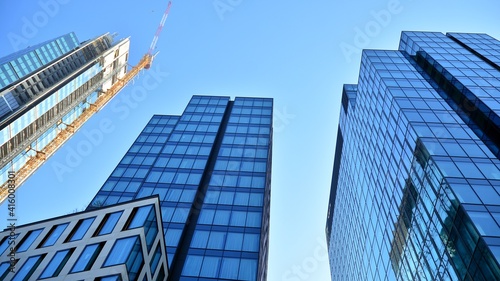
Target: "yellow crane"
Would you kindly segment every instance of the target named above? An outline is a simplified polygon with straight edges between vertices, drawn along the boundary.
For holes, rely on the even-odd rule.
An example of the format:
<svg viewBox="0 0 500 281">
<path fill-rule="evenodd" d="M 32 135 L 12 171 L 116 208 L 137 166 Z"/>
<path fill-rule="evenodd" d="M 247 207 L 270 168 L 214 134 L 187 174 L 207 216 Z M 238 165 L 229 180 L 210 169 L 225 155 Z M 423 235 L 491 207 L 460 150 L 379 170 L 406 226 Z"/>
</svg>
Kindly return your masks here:
<svg viewBox="0 0 500 281">
<path fill-rule="evenodd" d="M 171 5 L 171 0 L 167 6 L 148 51 L 140 60 L 137 65 L 133 66 L 122 78 L 117 80 L 107 91 L 99 95 L 96 101 L 69 125 L 62 129 L 55 138 L 40 151 L 36 151 L 36 154 L 32 157 L 15 173 L 9 172 L 9 180 L 0 187 L 0 204 L 32 174 L 69 139 L 74 135 L 74 134 L 91 116 L 102 108 L 128 84 L 141 70 L 150 68 L 154 57 L 153 53 L 160 34 L 169 13 Z"/>
</svg>

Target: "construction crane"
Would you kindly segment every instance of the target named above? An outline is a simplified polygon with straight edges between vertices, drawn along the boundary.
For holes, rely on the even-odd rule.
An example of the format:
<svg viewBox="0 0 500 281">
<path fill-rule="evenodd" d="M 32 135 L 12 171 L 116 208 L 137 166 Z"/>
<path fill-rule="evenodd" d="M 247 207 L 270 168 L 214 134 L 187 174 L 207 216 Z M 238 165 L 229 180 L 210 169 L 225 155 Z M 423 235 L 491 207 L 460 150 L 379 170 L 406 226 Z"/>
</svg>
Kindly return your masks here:
<svg viewBox="0 0 500 281">
<path fill-rule="evenodd" d="M 14 183 L 8 181 L 0 186 L 0 203 L 4 201 L 9 195 L 9 183 L 16 189 L 32 174 L 69 139 L 73 136 L 76 131 L 95 113 L 101 109 L 127 85 L 141 70 L 150 68 L 155 54 L 153 54 L 159 37 L 169 13 L 171 5 L 171 0 L 169 2 L 154 36 L 148 52 L 141 58 L 137 65 L 133 66 L 123 77 L 119 79 L 106 91 L 98 96 L 97 100 L 70 124 L 60 131 L 56 137 L 40 151 L 36 151 L 36 154 L 27 161 L 18 171 L 13 174 L 12 179 L 16 179 Z"/>
<path fill-rule="evenodd" d="M 143 58 L 147 57 L 150 59 L 149 63 L 144 66 L 145 70 L 150 68 L 153 57 L 153 52 L 155 48 L 160 34 L 162 30 L 169 13 L 171 5 L 171 1 L 169 1 L 169 2 L 160 22 L 160 23 L 154 36 L 151 44 L 147 54 Z"/>
</svg>

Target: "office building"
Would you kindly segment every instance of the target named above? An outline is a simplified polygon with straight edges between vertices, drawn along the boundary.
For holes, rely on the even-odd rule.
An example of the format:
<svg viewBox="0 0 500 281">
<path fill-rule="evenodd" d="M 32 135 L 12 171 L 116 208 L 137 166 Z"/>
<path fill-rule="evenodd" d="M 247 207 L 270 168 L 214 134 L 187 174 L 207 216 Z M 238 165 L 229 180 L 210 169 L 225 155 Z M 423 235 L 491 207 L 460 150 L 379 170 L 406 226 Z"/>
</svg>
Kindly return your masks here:
<svg viewBox="0 0 500 281">
<path fill-rule="evenodd" d="M 0 280 L 83 280 L 90 281 L 99 280 L 103 281 L 140 280 L 167 280 L 168 272 L 164 237 L 162 232 L 161 213 L 158 196 L 144 198 L 97 209 L 67 215 L 13 228 L 8 228 L 0 233 Z"/>
<path fill-rule="evenodd" d="M 332 280 L 500 280 L 500 42 L 485 34 L 473 34 L 422 32 L 402 32 L 399 50 L 363 50 L 359 77 L 357 85 L 344 85 L 326 229 L 329 251 Z"/>
<path fill-rule="evenodd" d="M 16 172 L 17 187 L 65 142 L 98 107 L 95 106 L 97 100 L 120 78 L 124 76 L 127 68 L 129 44 L 128 38 L 114 41 L 111 35 L 105 34 L 91 40 L 79 42 L 74 33 L 70 33 L 52 40 L 30 47 L 0 59 L 0 183 L 2 190 L 0 201 L 5 199 L 6 182 L 8 177 L 8 172 Z"/>
<path fill-rule="evenodd" d="M 156 194 L 159 195 L 170 274 L 169 280 L 266 280 L 267 269 L 270 199 L 271 158 L 272 150 L 272 117 L 273 99 L 236 97 L 233 102 L 229 97 L 193 96 L 188 105 L 181 116 L 154 115 L 89 205 L 88 210 Z"/>
</svg>

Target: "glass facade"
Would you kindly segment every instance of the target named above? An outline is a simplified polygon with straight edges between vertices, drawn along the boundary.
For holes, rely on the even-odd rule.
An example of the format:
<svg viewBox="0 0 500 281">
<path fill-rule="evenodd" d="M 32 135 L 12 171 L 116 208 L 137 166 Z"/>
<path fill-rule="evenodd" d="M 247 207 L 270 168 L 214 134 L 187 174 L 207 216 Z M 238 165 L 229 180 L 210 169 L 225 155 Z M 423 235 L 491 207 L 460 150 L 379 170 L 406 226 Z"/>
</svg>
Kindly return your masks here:
<svg viewBox="0 0 500 281">
<path fill-rule="evenodd" d="M 83 280 L 87 281 L 104 280 L 158 280 L 165 281 L 169 274 L 163 233 L 159 231 L 161 224 L 159 219 L 162 213 L 157 195 L 94 210 L 77 213 L 17 227 L 13 232 L 9 229 L 0 233 L 1 251 L 6 240 L 9 244 L 9 249 L 0 254 L 0 280 Z M 109 231 L 104 234 L 99 231 L 105 226 Z"/>
<path fill-rule="evenodd" d="M 80 44 L 74 33 L 70 33 L 54 39 L 28 48 L 2 58 L 0 58 L 0 90 L 12 83 L 26 76 L 30 73 L 55 60 L 64 54 L 69 52 L 79 46 Z"/>
<path fill-rule="evenodd" d="M 367 50 L 363 52 L 358 85 L 344 85 L 326 232 L 329 249 L 332 280 L 500 280 L 500 150 L 500 69 L 499 60 L 500 42 L 484 34 L 446 34 L 427 32 L 402 32 L 399 51 Z"/>
<path fill-rule="evenodd" d="M 113 43 L 112 37 L 106 34 L 80 44 L 73 32 L 60 37 L 23 50 L 0 59 L 0 185 L 4 186 L 8 178 L 8 172 L 19 172 L 31 160 L 38 157 L 45 159 L 55 152 L 45 149 L 64 131 L 72 130 L 75 121 L 98 100 L 99 93 L 106 90 L 104 84 L 117 74 L 115 70 L 122 76 L 127 65 L 128 51 L 128 39 L 118 41 Z M 114 52 L 122 51 L 118 57 L 114 58 Z M 36 160 L 32 160 L 31 167 L 35 166 Z M 103 59 L 110 57 L 114 59 Z"/>
<path fill-rule="evenodd" d="M 92 209 L 154 194 L 160 195 L 163 228 L 172 280 L 266 280 L 267 265 L 272 129 L 272 99 L 258 98 L 236 98 L 233 102 L 227 97 L 193 96 L 181 117 L 154 115 L 88 207 Z M 129 227 L 148 222 L 146 210 L 139 210 Z"/>
</svg>

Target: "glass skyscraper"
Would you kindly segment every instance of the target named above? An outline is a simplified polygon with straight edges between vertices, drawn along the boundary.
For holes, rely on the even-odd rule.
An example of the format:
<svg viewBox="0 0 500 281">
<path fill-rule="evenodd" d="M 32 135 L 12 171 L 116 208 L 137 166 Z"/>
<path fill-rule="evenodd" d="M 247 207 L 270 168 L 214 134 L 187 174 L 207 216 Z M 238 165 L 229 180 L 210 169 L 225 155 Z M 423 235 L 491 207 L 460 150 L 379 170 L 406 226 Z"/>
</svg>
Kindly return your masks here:
<svg viewBox="0 0 500 281">
<path fill-rule="evenodd" d="M 169 266 L 169 280 L 266 280 L 269 236 L 270 190 L 272 143 L 272 119 L 273 99 L 236 97 L 232 102 L 229 97 L 193 96 L 191 100 L 181 116 L 154 115 L 89 205 L 89 210 L 156 194 L 160 197 L 161 215 Z"/>
<path fill-rule="evenodd" d="M 358 85 L 344 85 L 326 230 L 329 252 L 332 280 L 500 280 L 500 42 L 485 34 L 470 34 L 422 32 L 402 32 L 398 51 L 376 50 L 363 50 Z"/>
<path fill-rule="evenodd" d="M 96 100 L 120 78 L 124 76 L 127 68 L 129 45 L 129 39 L 114 40 L 111 35 L 105 34 L 80 43 L 73 32 L 31 47 L 30 47 L 0 59 L 0 201 L 5 199 L 7 189 L 5 185 L 8 177 L 8 172 L 16 172 L 17 186 L 57 150 L 67 138 L 62 138 L 63 135 L 71 135 L 75 129 L 76 120 L 87 110 L 94 110 Z"/>
</svg>

